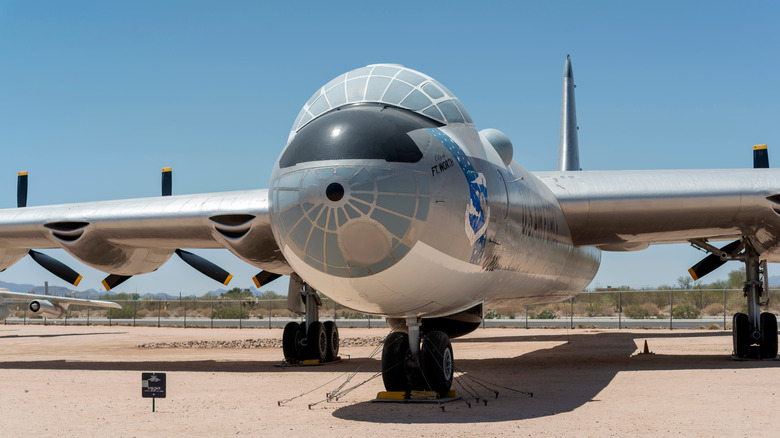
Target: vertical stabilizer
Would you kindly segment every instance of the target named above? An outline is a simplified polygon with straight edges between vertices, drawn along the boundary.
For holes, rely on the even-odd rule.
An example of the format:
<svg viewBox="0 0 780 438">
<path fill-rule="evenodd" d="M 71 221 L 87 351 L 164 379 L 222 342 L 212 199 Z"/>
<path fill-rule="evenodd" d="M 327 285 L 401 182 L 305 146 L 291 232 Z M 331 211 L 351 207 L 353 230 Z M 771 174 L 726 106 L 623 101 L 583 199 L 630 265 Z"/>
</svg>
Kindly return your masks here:
<svg viewBox="0 0 780 438">
<path fill-rule="evenodd" d="M 574 93 L 575 88 L 571 63 L 569 54 L 567 56 L 564 69 L 561 116 L 561 125 L 559 143 L 559 171 L 581 171 L 579 157 L 576 112 Z"/>
</svg>

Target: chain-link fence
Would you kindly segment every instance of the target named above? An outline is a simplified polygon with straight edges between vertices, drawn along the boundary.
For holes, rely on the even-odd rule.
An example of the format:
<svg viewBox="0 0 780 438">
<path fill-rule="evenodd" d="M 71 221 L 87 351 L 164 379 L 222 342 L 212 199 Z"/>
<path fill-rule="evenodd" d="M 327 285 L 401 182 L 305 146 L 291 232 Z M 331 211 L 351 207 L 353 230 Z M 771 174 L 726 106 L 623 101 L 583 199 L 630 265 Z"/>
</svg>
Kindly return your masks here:
<svg viewBox="0 0 780 438">
<path fill-rule="evenodd" d="M 528 306 L 516 304 L 511 301 L 486 302 L 484 306 L 485 317 L 483 327 L 489 327 L 648 328 L 696 328 L 729 329 L 732 315 L 737 312 L 746 312 L 746 301 L 742 290 L 728 289 L 692 289 L 634 290 L 609 289 L 586 291 L 572 299 L 563 302 Z M 122 309 L 110 309 L 95 307 L 71 306 L 65 319 L 49 319 L 34 315 L 29 310 L 26 302 L 6 300 L 4 304 L 12 311 L 4 324 L 54 324 L 207 327 L 260 328 L 280 328 L 290 321 L 303 321 L 302 317 L 286 309 L 286 299 L 257 299 L 235 300 L 190 298 L 178 300 L 141 299 L 137 300 L 117 300 Z M 383 318 L 357 312 L 324 298 L 320 314 L 321 319 L 334 319 L 342 327 L 387 327 Z M 776 300 L 780 290 L 772 289 L 765 292 L 762 298 L 762 310 L 780 314 L 780 303 Z"/>
</svg>

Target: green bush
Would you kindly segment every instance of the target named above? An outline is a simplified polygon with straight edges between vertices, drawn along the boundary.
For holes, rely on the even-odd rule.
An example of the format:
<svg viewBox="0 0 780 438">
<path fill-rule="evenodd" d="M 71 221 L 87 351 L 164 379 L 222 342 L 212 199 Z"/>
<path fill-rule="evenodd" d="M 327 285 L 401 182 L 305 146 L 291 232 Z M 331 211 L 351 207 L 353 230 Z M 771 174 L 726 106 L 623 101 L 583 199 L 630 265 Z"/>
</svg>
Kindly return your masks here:
<svg viewBox="0 0 780 438">
<path fill-rule="evenodd" d="M 494 310 L 489 310 L 485 313 L 484 318 L 485 319 L 499 319 L 501 318 L 501 314 L 498 311 Z"/>
<path fill-rule="evenodd" d="M 212 319 L 239 319 L 239 314 L 241 319 L 249 319 L 249 314 L 248 310 L 242 307 L 240 314 L 238 306 L 232 306 L 230 307 L 225 307 L 215 310 L 212 315 Z"/>
<path fill-rule="evenodd" d="M 699 318 L 701 313 L 699 309 L 695 306 L 691 304 L 683 304 L 675 306 L 672 313 L 675 319 L 695 319 Z"/>
<path fill-rule="evenodd" d="M 529 315 L 531 319 L 555 319 L 559 317 L 555 314 L 555 313 L 548 309 L 545 309 L 537 314 L 533 314 Z"/>
</svg>

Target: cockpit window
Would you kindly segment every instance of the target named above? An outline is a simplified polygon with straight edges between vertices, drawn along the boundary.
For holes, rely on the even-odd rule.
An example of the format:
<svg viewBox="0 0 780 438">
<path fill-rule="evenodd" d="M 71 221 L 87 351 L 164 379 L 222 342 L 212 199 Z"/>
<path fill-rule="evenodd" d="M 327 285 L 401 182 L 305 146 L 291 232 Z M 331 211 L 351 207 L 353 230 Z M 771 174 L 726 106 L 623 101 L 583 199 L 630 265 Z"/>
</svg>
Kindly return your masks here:
<svg viewBox="0 0 780 438">
<path fill-rule="evenodd" d="M 290 167 L 300 163 L 316 161 L 351 159 L 380 159 L 389 162 L 416 163 L 424 156 L 408 133 L 416 130 L 443 126 L 441 124 L 407 110 L 376 104 L 364 104 L 344 107 L 322 115 L 300 130 L 289 143 L 279 162 L 281 168 Z"/>
<path fill-rule="evenodd" d="M 292 132 L 296 132 L 321 115 L 344 105 L 359 103 L 382 103 L 408 109 L 443 124 L 456 123 L 474 123 L 457 97 L 441 84 L 431 77 L 399 65 L 377 64 L 353 70 L 336 78 L 317 91 L 302 109 L 293 125 Z"/>
</svg>

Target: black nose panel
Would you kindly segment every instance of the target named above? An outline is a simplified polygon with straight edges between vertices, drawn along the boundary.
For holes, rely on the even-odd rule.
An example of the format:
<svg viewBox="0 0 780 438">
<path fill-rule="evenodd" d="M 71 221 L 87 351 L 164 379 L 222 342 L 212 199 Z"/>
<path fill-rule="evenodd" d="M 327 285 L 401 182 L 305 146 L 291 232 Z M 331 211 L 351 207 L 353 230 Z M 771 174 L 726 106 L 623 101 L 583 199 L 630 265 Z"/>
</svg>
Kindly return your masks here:
<svg viewBox="0 0 780 438">
<path fill-rule="evenodd" d="M 330 160 L 353 159 L 380 159 L 390 162 L 416 163 L 424 156 L 419 148 L 407 133 L 420 129 L 438 127 L 442 125 L 410 111 L 393 107 L 373 104 L 363 104 L 339 108 L 320 116 L 300 130 L 287 147 L 279 162 L 281 168 L 290 167 L 300 163 Z"/>
</svg>

